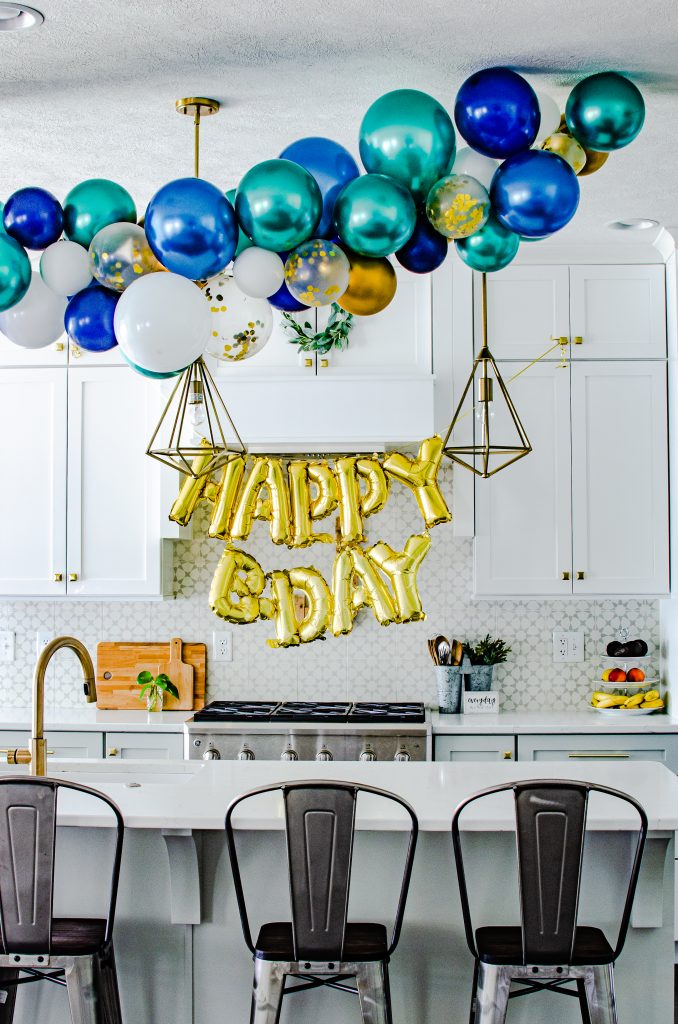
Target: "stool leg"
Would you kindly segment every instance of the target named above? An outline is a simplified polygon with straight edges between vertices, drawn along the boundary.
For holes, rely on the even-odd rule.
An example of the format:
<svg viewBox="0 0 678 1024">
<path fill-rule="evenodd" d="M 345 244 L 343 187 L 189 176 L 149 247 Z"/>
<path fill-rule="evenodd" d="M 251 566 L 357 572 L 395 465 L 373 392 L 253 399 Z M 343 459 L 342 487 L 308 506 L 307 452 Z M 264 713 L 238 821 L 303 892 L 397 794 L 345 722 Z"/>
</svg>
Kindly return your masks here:
<svg viewBox="0 0 678 1024">
<path fill-rule="evenodd" d="M 472 986 L 472 994 L 470 1008 L 469 1024 L 474 1024 L 475 1020 L 477 989 L 479 965 L 479 961 L 475 959 L 474 966 L 474 970 Z"/>
<path fill-rule="evenodd" d="M 285 980 L 285 976 L 280 963 L 273 961 L 266 961 L 255 957 L 251 1015 L 249 1024 L 278 1024 L 282 1002 Z"/>
<path fill-rule="evenodd" d="M 74 956 L 70 964 L 66 969 L 65 977 L 72 1024 L 106 1024 L 101 1014 L 101 1006 L 97 991 L 96 976 L 96 956 Z"/>
<path fill-rule="evenodd" d="M 478 981 L 476 989 L 476 1005 L 475 1024 L 504 1024 L 506 1017 L 511 980 L 510 967 L 492 965 L 481 962 L 478 968 Z"/>
<path fill-rule="evenodd" d="M 392 1024 L 392 1019 L 388 973 L 386 961 L 363 962 L 357 967 L 356 980 L 363 1024 Z"/>
<path fill-rule="evenodd" d="M 2 968 L 0 971 L 0 1024 L 12 1024 L 16 999 L 16 986 L 10 986 L 4 987 L 3 983 L 17 978 L 19 974 L 18 970 L 10 968 Z"/>
<path fill-rule="evenodd" d="M 585 983 L 589 1015 L 591 1024 L 618 1024 L 614 986 L 614 965 L 593 966 L 587 969 Z"/>
<path fill-rule="evenodd" d="M 113 948 L 112 947 L 97 958 L 96 982 L 101 1003 L 103 1024 L 122 1024 L 122 1017 L 116 968 Z"/>
<path fill-rule="evenodd" d="M 582 1024 L 591 1024 L 591 1020 L 589 1014 L 585 983 L 583 979 L 577 979 L 576 982 L 582 1020 Z"/>
</svg>

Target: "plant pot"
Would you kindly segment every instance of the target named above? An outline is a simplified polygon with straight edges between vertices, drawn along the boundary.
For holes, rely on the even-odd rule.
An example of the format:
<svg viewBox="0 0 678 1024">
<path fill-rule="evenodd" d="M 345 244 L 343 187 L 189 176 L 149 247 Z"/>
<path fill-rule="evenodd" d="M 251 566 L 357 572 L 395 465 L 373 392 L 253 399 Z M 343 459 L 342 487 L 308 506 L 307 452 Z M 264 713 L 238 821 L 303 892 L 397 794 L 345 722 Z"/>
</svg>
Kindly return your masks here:
<svg viewBox="0 0 678 1024">
<path fill-rule="evenodd" d="M 150 687 L 146 693 L 146 707 L 148 712 L 163 711 L 164 695 L 164 691 L 159 687 Z"/>
<path fill-rule="evenodd" d="M 436 675 L 439 711 L 446 714 L 456 714 L 460 712 L 461 708 L 462 678 L 460 666 L 436 666 L 434 670 Z"/>
<path fill-rule="evenodd" d="M 474 692 L 491 690 L 492 684 L 493 665 L 475 665 L 470 668 L 468 678 L 467 689 Z"/>
</svg>

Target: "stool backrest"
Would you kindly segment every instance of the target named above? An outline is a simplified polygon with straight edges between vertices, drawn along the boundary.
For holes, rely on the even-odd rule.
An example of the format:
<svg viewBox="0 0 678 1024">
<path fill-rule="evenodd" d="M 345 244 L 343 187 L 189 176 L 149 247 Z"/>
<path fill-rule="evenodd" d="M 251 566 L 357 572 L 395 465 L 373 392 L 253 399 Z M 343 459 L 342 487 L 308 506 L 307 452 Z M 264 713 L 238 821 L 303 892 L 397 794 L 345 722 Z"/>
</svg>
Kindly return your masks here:
<svg viewBox="0 0 678 1024">
<path fill-rule="evenodd" d="M 376 788 L 344 782 L 306 780 L 260 788 L 236 798 L 227 809 L 225 827 L 237 898 L 245 940 L 250 950 L 254 952 L 235 844 L 232 817 L 235 808 L 242 802 L 263 793 L 283 792 L 294 952 L 296 960 L 331 961 L 342 960 L 350 890 L 357 793 L 366 792 L 394 802 L 404 808 L 410 819 L 409 839 L 395 920 L 388 953 L 392 953 L 398 943 L 409 885 L 418 832 L 418 821 L 411 806 L 396 795 Z"/>
<path fill-rule="evenodd" d="M 58 790 L 63 789 L 73 790 L 90 795 L 108 805 L 115 816 L 117 830 L 105 942 L 111 939 L 115 911 L 124 828 L 123 819 L 115 803 L 98 791 L 73 783 L 63 783 L 52 778 L 15 777 L 0 778 L 0 936 L 3 953 L 51 952 Z"/>
<path fill-rule="evenodd" d="M 491 788 L 478 793 L 464 801 L 455 810 L 452 823 L 452 835 L 467 941 L 473 955 L 477 956 L 462 854 L 459 821 L 464 810 L 474 801 L 511 790 L 514 795 L 523 956 L 523 964 L 570 963 L 575 943 L 589 792 L 598 792 L 630 804 L 638 814 L 639 824 L 627 888 L 620 888 L 624 898 L 615 954 L 616 959 L 624 945 L 647 831 L 647 817 L 641 805 L 626 793 L 593 784 L 559 780 L 530 780 Z"/>
</svg>

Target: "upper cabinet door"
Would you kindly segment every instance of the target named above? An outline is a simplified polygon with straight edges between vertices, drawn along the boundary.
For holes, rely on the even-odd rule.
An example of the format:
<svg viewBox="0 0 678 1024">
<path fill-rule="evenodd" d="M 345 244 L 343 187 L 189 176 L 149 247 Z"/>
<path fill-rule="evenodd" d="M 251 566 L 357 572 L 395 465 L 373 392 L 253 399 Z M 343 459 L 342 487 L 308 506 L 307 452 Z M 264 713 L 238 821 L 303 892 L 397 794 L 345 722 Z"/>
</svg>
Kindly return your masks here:
<svg viewBox="0 0 678 1024">
<path fill-rule="evenodd" d="M 4 335 L 0 333 L 0 368 L 21 367 L 51 367 L 66 366 L 68 361 L 68 340 L 65 334 L 56 342 L 41 349 L 27 349 L 13 343 Z"/>
<path fill-rule="evenodd" d="M 543 353 L 560 337 L 569 339 L 570 332 L 569 313 L 569 283 L 567 266 L 509 266 L 497 274 L 487 274 L 488 337 L 489 348 L 496 359 L 512 359 L 530 361 Z M 474 275 L 475 333 L 476 351 L 481 345 L 481 275 Z M 560 358 L 560 349 L 555 349 L 550 358 L 554 361 Z"/>
<path fill-rule="evenodd" d="M 572 401 L 573 561 L 575 594 L 665 594 L 669 589 L 667 442 L 667 388 L 665 363 L 649 362 L 584 363 L 572 365 Z"/>
<path fill-rule="evenodd" d="M 68 512 L 67 535 L 68 559 L 68 594 L 75 596 L 151 596 L 161 594 L 161 577 L 158 505 L 158 464 L 144 453 L 158 413 L 158 383 L 147 380 L 124 367 L 69 369 L 68 436 Z"/>
<path fill-rule="evenodd" d="M 208 358 L 208 365 L 227 395 L 228 385 L 246 379 L 271 379 L 292 378 L 299 379 L 316 377 L 316 360 L 314 351 L 304 353 L 300 352 L 298 345 L 294 344 L 295 333 L 285 319 L 282 311 L 272 307 L 273 321 L 272 334 L 263 349 L 249 358 L 236 361 Z M 308 334 L 316 331 L 316 310 L 310 309 L 293 315 L 299 324 L 311 323 L 311 329 L 306 329 Z"/>
<path fill-rule="evenodd" d="M 475 544 L 475 591 L 478 596 L 545 595 L 571 595 L 570 438 L 570 370 L 543 361 L 507 387 L 533 448 L 532 452 L 487 480 L 477 478 L 475 484 L 476 539 Z M 497 444 L 502 444 L 502 432 L 509 417 L 501 415 L 506 407 L 496 401 L 497 410 L 490 428 Z M 499 367 L 506 382 L 515 364 L 505 363 Z M 455 480 L 467 470 L 456 467 Z"/>
<path fill-rule="evenodd" d="M 377 377 L 381 380 L 392 378 L 432 376 L 432 276 L 412 274 L 399 267 L 397 291 L 391 303 L 381 312 L 369 317 L 354 317 L 347 347 L 344 351 L 333 349 L 325 355 L 318 355 L 318 376 Z M 318 309 L 318 329 L 325 328 L 329 314 L 329 306 Z"/>
<path fill-rule="evenodd" d="M 577 359 L 631 359 L 666 358 L 665 269 L 663 265 L 613 266 L 582 266 L 570 267 L 572 358 Z"/>
<path fill-rule="evenodd" d="M 2 440 L 2 458 L 3 498 L 0 504 L 0 594 L 4 596 L 60 596 L 66 591 L 66 431 L 67 373 L 65 369 L 0 369 L 0 436 Z"/>
</svg>

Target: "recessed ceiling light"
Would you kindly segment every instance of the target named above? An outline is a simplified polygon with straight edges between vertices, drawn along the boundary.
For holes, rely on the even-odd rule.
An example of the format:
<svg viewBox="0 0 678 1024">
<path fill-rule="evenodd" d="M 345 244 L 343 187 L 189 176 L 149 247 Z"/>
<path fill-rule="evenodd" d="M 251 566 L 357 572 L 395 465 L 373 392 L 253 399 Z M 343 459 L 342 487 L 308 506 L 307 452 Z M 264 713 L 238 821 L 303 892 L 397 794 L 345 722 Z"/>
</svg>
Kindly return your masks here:
<svg viewBox="0 0 678 1024">
<path fill-rule="evenodd" d="M 44 22 L 44 15 L 39 11 L 26 5 L 6 2 L 0 2 L 0 31 L 20 31 L 37 27 Z"/>
<path fill-rule="evenodd" d="M 659 227 L 659 223 L 657 220 L 648 218 L 629 218 L 610 222 L 607 226 L 612 229 L 617 230 L 644 230 Z"/>
</svg>

